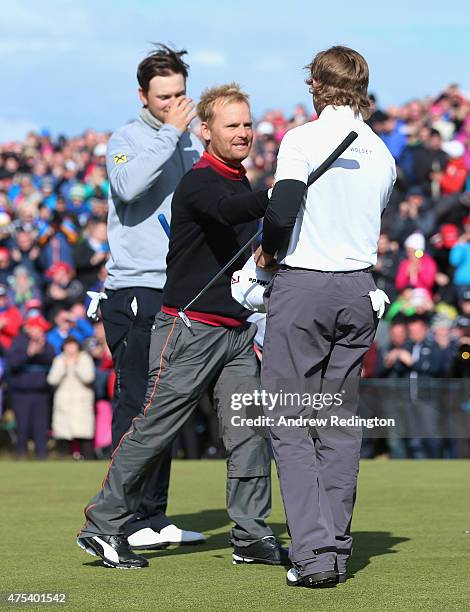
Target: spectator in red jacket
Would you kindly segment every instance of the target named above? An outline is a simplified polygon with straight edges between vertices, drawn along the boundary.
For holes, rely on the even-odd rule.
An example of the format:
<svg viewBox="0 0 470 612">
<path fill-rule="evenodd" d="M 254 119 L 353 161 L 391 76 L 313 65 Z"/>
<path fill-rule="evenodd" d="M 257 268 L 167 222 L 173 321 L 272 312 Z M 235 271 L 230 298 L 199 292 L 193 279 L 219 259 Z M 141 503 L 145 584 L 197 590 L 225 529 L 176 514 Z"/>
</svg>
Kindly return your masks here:
<svg viewBox="0 0 470 612">
<path fill-rule="evenodd" d="M 7 349 L 10 347 L 13 340 L 19 333 L 22 323 L 22 317 L 20 311 L 15 306 L 10 304 L 8 296 L 8 288 L 4 285 L 0 285 L 0 344 L 3 349 Z"/>
<path fill-rule="evenodd" d="M 432 289 L 434 285 L 437 271 L 437 266 L 432 257 L 425 252 L 425 240 L 423 234 L 413 233 L 405 241 L 406 259 L 402 260 L 399 265 L 396 278 L 396 287 L 399 292 L 403 291 L 407 287 L 426 289 L 430 296 L 432 296 Z"/>
<path fill-rule="evenodd" d="M 459 193 L 463 190 L 468 172 L 464 161 L 465 147 L 463 143 L 457 140 L 454 140 L 443 144 L 443 148 L 450 158 L 446 167 L 440 178 L 441 193 L 444 195 Z"/>
</svg>

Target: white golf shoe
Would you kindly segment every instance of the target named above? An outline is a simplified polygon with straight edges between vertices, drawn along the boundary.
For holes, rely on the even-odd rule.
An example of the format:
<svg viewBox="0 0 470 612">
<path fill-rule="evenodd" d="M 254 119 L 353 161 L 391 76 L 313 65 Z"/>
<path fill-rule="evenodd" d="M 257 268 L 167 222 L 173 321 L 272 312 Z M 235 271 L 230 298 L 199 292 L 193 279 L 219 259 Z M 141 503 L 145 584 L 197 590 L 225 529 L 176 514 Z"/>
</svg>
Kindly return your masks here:
<svg viewBox="0 0 470 612">
<path fill-rule="evenodd" d="M 165 548 L 171 545 L 190 545 L 201 544 L 205 541 L 205 537 L 202 533 L 180 529 L 176 525 L 172 524 L 164 528 L 158 532 L 150 528 L 144 528 L 132 534 L 128 538 L 128 542 L 131 548 L 136 550 L 151 549 L 158 549 Z"/>
</svg>

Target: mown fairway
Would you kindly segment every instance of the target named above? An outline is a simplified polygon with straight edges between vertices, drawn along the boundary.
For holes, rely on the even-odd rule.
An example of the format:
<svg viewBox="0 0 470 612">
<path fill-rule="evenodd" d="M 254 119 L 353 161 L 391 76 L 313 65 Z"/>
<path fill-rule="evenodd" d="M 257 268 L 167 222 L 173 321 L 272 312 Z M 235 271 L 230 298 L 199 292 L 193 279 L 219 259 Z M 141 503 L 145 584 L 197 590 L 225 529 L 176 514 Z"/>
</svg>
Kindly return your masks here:
<svg viewBox="0 0 470 612">
<path fill-rule="evenodd" d="M 151 565 L 145 570 L 122 571 L 106 568 L 75 546 L 75 536 L 82 523 L 82 508 L 101 482 L 106 466 L 100 462 L 2 462 L 0 486 L 2 517 L 2 565 L 0 591 L 67 592 L 69 603 L 59 606 L 71 611 L 108 610 L 112 611 L 147 610 L 281 611 L 300 610 L 399 610 L 404 612 L 426 610 L 470 610 L 470 535 L 463 534 L 470 526 L 470 461 L 362 461 L 354 524 L 355 548 L 351 563 L 352 577 L 345 585 L 323 590 L 293 589 L 285 586 L 285 569 L 262 566 L 232 566 L 228 538 L 229 524 L 224 508 L 225 486 L 225 464 L 220 461 L 174 461 L 173 466 L 169 513 L 178 525 L 205 532 L 208 538 L 205 545 L 145 553 Z M 273 513 L 270 521 L 276 533 L 287 541 L 277 481 L 274 477 Z M 21 606 L 22 610 L 51 608 L 47 606 Z"/>
</svg>

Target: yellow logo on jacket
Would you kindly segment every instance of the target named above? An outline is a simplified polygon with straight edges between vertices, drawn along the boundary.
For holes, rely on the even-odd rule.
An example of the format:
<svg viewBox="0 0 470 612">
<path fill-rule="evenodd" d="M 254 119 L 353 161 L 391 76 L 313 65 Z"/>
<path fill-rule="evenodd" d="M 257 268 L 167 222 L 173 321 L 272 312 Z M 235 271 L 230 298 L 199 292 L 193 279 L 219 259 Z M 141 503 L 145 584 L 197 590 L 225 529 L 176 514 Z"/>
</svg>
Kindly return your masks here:
<svg viewBox="0 0 470 612">
<path fill-rule="evenodd" d="M 113 156 L 114 163 L 117 165 L 122 163 L 126 163 L 128 161 L 126 155 L 121 153 L 122 154 L 117 154 Z"/>
</svg>

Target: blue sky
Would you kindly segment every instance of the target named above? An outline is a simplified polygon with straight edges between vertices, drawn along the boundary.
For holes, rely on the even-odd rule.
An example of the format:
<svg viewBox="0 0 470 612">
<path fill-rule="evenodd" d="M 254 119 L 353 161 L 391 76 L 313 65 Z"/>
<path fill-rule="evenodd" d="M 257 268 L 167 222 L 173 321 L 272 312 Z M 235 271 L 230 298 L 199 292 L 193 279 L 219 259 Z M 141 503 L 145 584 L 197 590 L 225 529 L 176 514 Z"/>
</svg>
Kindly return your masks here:
<svg viewBox="0 0 470 612">
<path fill-rule="evenodd" d="M 151 41 L 160 41 L 188 49 L 191 68 L 188 92 L 195 100 L 205 86 L 237 79 L 250 94 L 255 115 L 269 108 L 282 107 L 289 112 L 297 101 L 310 105 L 302 68 L 316 52 L 333 44 L 347 44 L 364 54 L 370 65 L 371 90 L 376 93 L 382 106 L 403 102 L 415 96 L 434 94 L 450 82 L 458 82 L 465 90 L 470 90 L 470 1 L 454 0 L 451 4 L 434 0 L 353 3 L 340 0 L 333 2 L 258 0 L 167 0 L 75 0 L 2 0 L 0 4 L 0 63 L 2 67 L 0 103 L 0 140 L 23 136 L 26 130 L 46 127 L 54 133 L 78 134 L 86 128 L 113 129 L 135 116 L 139 108 L 135 75 L 137 64 L 151 48 Z"/>
</svg>

